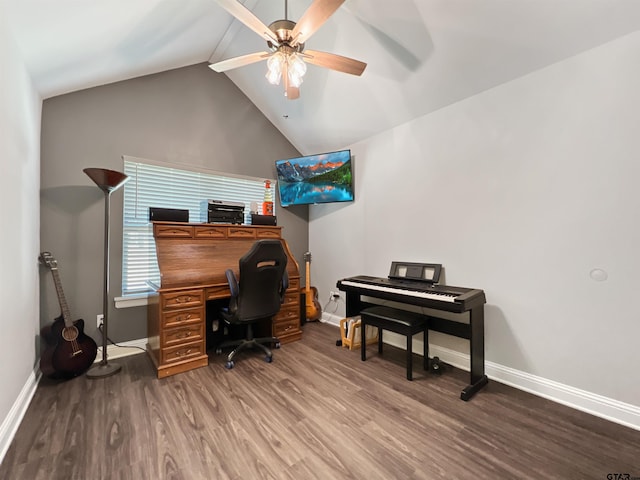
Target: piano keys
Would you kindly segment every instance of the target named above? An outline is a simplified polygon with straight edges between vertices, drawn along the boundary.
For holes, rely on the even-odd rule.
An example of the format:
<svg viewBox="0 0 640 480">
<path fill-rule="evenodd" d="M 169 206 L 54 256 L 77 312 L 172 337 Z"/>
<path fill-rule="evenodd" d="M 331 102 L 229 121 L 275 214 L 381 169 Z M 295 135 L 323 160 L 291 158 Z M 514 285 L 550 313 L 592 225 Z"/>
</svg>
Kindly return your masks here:
<svg viewBox="0 0 640 480">
<path fill-rule="evenodd" d="M 407 303 L 459 313 L 469 310 L 474 306 L 486 303 L 483 290 L 434 284 L 429 282 L 410 280 L 403 280 L 366 276 L 356 276 L 339 281 L 338 288 L 344 285 L 344 291 L 356 289 L 363 293 L 367 290 L 371 291 L 372 295 L 391 300 L 396 300 L 402 303 Z M 402 302 L 407 296 L 415 298 L 410 302 Z M 441 305 L 440 302 L 445 302 L 452 305 Z M 389 294 L 388 298 L 383 296 Z"/>
<path fill-rule="evenodd" d="M 461 399 L 466 401 L 489 382 L 484 370 L 484 305 L 486 301 L 484 292 L 480 289 L 443 285 L 417 278 L 399 278 L 391 276 L 387 278 L 360 275 L 343 279 L 337 282 L 337 288 L 346 293 L 346 317 L 357 316 L 363 309 L 376 304 L 371 301 L 366 301 L 362 297 L 391 301 L 428 308 L 437 311 L 426 313 L 429 329 L 469 340 L 470 344 L 470 384 L 463 389 L 460 395 Z M 462 314 L 469 312 L 469 323 L 463 323 L 438 316 L 437 310 Z M 396 267 L 397 262 L 393 262 L 392 273 Z"/>
</svg>

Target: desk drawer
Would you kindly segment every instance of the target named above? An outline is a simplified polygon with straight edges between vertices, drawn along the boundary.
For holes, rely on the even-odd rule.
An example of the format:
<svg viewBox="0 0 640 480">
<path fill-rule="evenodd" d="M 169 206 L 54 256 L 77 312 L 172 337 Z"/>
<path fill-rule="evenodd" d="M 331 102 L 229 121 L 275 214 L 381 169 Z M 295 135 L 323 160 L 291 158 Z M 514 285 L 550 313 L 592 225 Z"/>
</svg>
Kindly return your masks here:
<svg viewBox="0 0 640 480">
<path fill-rule="evenodd" d="M 290 318 L 292 319 L 274 321 L 272 327 L 274 337 L 279 337 L 299 330 L 299 318 Z"/>
<path fill-rule="evenodd" d="M 209 300 L 221 298 L 226 298 L 230 297 L 230 289 L 228 285 L 221 285 L 219 286 L 214 286 L 206 288 L 205 295 L 205 300 Z"/>
<path fill-rule="evenodd" d="M 162 334 L 162 345 L 167 347 L 187 342 L 202 341 L 204 337 L 204 325 L 202 321 L 201 323 L 188 325 L 178 328 L 164 330 Z"/>
<path fill-rule="evenodd" d="M 290 276 L 289 281 L 289 285 L 288 290 L 294 290 L 297 292 L 301 291 L 300 290 L 300 279 L 298 278 L 291 278 Z"/>
<path fill-rule="evenodd" d="M 203 323 L 204 317 L 203 308 L 199 307 L 200 308 L 184 309 L 186 310 L 163 312 L 161 315 L 161 324 L 163 329 L 180 327 L 187 325 L 198 323 Z"/>
<path fill-rule="evenodd" d="M 292 291 L 293 290 L 288 290 L 285 294 L 284 300 L 281 306 L 281 310 L 283 308 L 294 306 L 297 307 L 299 304 L 300 297 L 299 292 L 298 290 Z"/>
<path fill-rule="evenodd" d="M 156 237 L 169 237 L 188 238 L 193 237 L 193 227 L 189 226 L 163 225 L 154 224 L 154 233 Z"/>
<path fill-rule="evenodd" d="M 244 227 L 228 227 L 228 238 L 255 238 L 256 234 L 255 229 L 248 228 Z"/>
<path fill-rule="evenodd" d="M 227 227 L 219 227 L 211 225 L 205 226 L 195 226 L 195 238 L 226 238 L 227 234 Z"/>
<path fill-rule="evenodd" d="M 281 233 L 280 228 L 260 228 L 257 232 L 257 238 L 278 239 L 281 237 Z"/>
<path fill-rule="evenodd" d="M 274 324 L 291 320 L 293 320 L 299 323 L 299 313 L 300 315 L 299 302 L 294 305 L 287 306 L 281 308 L 272 321 Z"/>
<path fill-rule="evenodd" d="M 204 293 L 202 289 L 198 290 L 193 290 L 176 292 L 166 293 L 162 293 L 162 302 L 161 309 L 182 308 L 202 305 L 204 301 Z"/>
<path fill-rule="evenodd" d="M 165 364 L 184 361 L 196 357 L 200 356 L 205 354 L 205 350 L 204 341 L 198 341 L 192 343 L 163 348 L 161 352 L 161 364 Z"/>
</svg>

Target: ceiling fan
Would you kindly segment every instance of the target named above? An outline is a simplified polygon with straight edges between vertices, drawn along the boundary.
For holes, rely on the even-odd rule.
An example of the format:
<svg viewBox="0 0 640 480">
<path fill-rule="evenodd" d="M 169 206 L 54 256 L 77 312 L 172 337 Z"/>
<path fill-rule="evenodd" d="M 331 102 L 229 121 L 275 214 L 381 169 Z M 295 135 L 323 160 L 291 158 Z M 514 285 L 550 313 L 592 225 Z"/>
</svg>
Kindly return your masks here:
<svg viewBox="0 0 640 480">
<path fill-rule="evenodd" d="M 227 59 L 208 66 L 217 72 L 223 72 L 267 59 L 268 71 L 266 76 L 270 83 L 278 85 L 283 78 L 286 97 L 291 100 L 299 98 L 299 88 L 306 70 L 306 63 L 358 76 L 362 74 L 367 64 L 353 59 L 330 53 L 305 49 L 305 43 L 346 0 L 314 0 L 297 23 L 287 19 L 287 0 L 285 0 L 285 19 L 273 21 L 268 27 L 242 4 L 235 0 L 215 0 L 237 19 L 266 40 L 269 51 L 255 53 Z"/>
</svg>

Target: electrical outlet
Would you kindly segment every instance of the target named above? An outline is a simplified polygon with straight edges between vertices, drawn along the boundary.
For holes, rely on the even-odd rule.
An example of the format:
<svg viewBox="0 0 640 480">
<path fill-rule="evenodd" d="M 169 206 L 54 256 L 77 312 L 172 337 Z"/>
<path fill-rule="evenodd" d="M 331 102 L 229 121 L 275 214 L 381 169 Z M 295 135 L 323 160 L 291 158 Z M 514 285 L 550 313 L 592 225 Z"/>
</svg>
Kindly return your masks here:
<svg viewBox="0 0 640 480">
<path fill-rule="evenodd" d="M 97 328 L 99 329 L 103 323 L 104 317 L 104 315 L 102 314 L 98 314 L 97 317 Z"/>
</svg>

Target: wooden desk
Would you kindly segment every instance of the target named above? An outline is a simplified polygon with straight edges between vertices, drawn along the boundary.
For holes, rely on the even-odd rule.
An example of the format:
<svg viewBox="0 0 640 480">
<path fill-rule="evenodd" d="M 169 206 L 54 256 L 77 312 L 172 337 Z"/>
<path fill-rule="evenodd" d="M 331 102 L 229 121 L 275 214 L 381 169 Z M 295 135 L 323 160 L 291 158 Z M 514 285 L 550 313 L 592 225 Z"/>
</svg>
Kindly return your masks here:
<svg viewBox="0 0 640 480">
<path fill-rule="evenodd" d="M 287 271 L 289 278 L 289 286 L 280 312 L 273 318 L 271 326 L 272 335 L 278 337 L 283 344 L 300 339 L 302 334 L 300 326 L 300 277 L 298 265 L 281 233 L 282 226 L 244 226 L 220 224 L 196 224 L 165 222 L 152 222 L 161 283 L 149 298 L 148 315 L 148 339 L 147 350 L 157 369 L 158 379 L 207 365 L 208 361 L 206 341 L 206 301 L 230 298 L 230 293 L 225 274 L 226 269 L 231 268 L 238 275 L 238 261 L 258 239 L 280 239 L 288 256 Z"/>
</svg>

